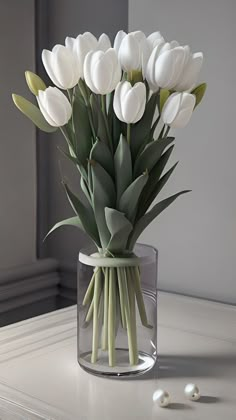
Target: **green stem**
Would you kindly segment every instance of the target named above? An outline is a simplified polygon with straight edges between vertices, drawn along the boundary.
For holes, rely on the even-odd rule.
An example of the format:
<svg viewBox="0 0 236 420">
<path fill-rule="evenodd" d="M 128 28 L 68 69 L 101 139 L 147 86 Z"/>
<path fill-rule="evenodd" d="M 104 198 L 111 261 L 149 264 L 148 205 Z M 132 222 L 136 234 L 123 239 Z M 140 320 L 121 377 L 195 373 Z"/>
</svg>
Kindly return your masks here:
<svg viewBox="0 0 236 420">
<path fill-rule="evenodd" d="M 125 302 L 125 313 L 127 329 L 128 342 L 129 352 L 129 360 L 131 365 L 135 365 L 136 363 L 135 350 L 135 345 L 134 347 L 132 328 L 131 315 L 131 311 L 129 295 L 128 288 L 127 267 L 121 269 L 123 274 L 122 276 L 123 290 Z"/>
<path fill-rule="evenodd" d="M 164 135 L 164 137 L 168 137 L 167 136 L 169 132 L 171 127 L 169 126 L 167 126 L 166 131 Z"/>
<path fill-rule="evenodd" d="M 98 348 L 99 320 L 99 304 L 101 292 L 102 284 L 102 274 L 101 269 L 98 269 L 95 275 L 94 296 L 93 320 L 93 331 L 92 348 L 91 363 L 96 363 L 97 359 L 98 352 Z"/>
<path fill-rule="evenodd" d="M 104 115 L 105 117 L 106 115 L 106 95 L 101 95 L 101 103 L 102 111 Z"/>
<path fill-rule="evenodd" d="M 108 313 L 109 293 L 109 268 L 105 268 L 105 274 L 104 293 L 104 313 L 103 328 L 102 347 L 103 350 L 107 350 L 108 346 Z"/>
<path fill-rule="evenodd" d="M 84 85 L 83 80 L 82 82 L 81 78 L 78 84 L 80 91 L 84 100 L 85 104 L 87 108 L 89 120 L 90 126 L 91 128 L 94 141 L 96 140 L 96 134 L 93 122 L 92 114 L 87 91 L 85 86 Z"/>
<path fill-rule="evenodd" d="M 122 327 L 125 328 L 126 328 L 125 317 L 125 310 L 124 297 L 122 283 L 122 276 L 120 268 L 117 268 L 118 285 L 119 289 L 120 303 L 121 313 L 121 317 Z"/>
<path fill-rule="evenodd" d="M 130 146 L 131 136 L 131 124 L 127 124 L 127 142 Z"/>
<path fill-rule="evenodd" d="M 89 323 L 91 320 L 93 315 L 94 305 L 94 295 L 93 297 L 89 307 L 85 320 L 86 323 Z"/>
<path fill-rule="evenodd" d="M 141 287 L 140 274 L 138 267 L 132 267 L 130 270 L 131 275 L 133 283 L 135 293 L 139 312 L 141 321 L 144 326 L 149 328 L 150 326 L 148 323 L 145 306 L 144 302 L 143 295 Z"/>
<path fill-rule="evenodd" d="M 126 268 L 127 281 L 129 297 L 130 307 L 130 321 L 131 325 L 132 341 L 132 355 L 133 359 L 132 364 L 137 365 L 138 363 L 138 359 L 137 338 L 137 332 L 136 317 L 135 298 L 135 294 L 133 282 L 132 280 L 130 268 Z"/>
<path fill-rule="evenodd" d="M 85 294 L 82 304 L 84 306 L 92 301 L 92 294 L 94 286 L 95 276 L 97 269 L 96 267 L 95 269 L 91 279 L 88 287 Z"/>
<path fill-rule="evenodd" d="M 108 120 L 107 112 L 106 107 L 106 95 L 101 95 L 101 104 L 102 112 L 104 120 L 105 127 L 107 136 L 110 144 L 111 151 L 113 152 L 113 146 L 112 137 L 109 129 Z"/>
<path fill-rule="evenodd" d="M 116 300 L 116 288 L 114 270 L 116 270 L 112 267 L 108 269 L 110 273 L 109 278 L 109 300 L 108 327 L 108 342 L 109 362 L 109 366 L 115 366 L 115 328 Z"/>
<path fill-rule="evenodd" d="M 67 89 L 67 91 L 68 97 L 70 102 L 72 103 L 73 93 L 73 89 Z"/>
</svg>

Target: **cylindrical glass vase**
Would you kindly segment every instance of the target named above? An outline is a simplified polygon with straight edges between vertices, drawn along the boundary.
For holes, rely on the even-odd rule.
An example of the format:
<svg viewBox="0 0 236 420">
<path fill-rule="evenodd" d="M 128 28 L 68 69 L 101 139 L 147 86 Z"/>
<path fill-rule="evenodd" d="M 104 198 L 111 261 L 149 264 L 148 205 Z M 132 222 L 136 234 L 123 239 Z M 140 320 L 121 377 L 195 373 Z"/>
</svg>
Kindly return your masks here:
<svg viewBox="0 0 236 420">
<path fill-rule="evenodd" d="M 87 371 L 97 375 L 117 377 L 134 376 L 144 373 L 154 367 L 157 359 L 157 251 L 152 247 L 145 245 L 137 244 L 132 255 L 126 253 L 121 257 L 103 257 L 92 248 L 83 250 L 79 253 L 78 270 L 78 299 L 77 303 L 78 313 L 78 361 L 81 367 Z"/>
</svg>

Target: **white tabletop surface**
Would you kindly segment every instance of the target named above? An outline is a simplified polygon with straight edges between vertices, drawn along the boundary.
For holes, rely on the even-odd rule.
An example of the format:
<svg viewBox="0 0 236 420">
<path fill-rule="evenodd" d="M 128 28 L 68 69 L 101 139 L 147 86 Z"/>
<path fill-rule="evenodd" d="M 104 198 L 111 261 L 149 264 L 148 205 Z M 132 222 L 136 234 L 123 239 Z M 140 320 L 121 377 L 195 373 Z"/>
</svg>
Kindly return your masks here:
<svg viewBox="0 0 236 420">
<path fill-rule="evenodd" d="M 159 367 L 153 372 L 133 380 L 115 380 L 96 377 L 83 371 L 78 365 L 76 358 L 76 306 L 67 308 L 15 324 L 0 329 L 0 420 L 37 420 L 41 419 L 60 420 L 135 420 L 167 419 L 185 420 L 236 420 L 236 307 L 165 293 L 159 293 L 158 326 Z M 159 386 L 170 393 L 172 402 L 169 408 L 160 408 L 152 402 L 152 394 Z M 185 384 L 193 382 L 199 386 L 202 396 L 198 402 L 191 402 L 185 399 L 183 391 Z"/>
</svg>

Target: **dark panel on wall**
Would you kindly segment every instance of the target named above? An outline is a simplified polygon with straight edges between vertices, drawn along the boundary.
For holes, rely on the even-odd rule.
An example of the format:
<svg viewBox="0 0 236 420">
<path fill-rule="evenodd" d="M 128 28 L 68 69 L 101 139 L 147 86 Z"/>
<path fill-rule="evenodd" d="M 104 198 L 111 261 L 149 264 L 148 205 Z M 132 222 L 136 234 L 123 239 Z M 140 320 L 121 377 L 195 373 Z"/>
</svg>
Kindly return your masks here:
<svg viewBox="0 0 236 420">
<path fill-rule="evenodd" d="M 45 243 L 42 243 L 42 238 L 50 227 L 58 221 L 71 216 L 73 213 L 64 195 L 61 184 L 61 173 L 67 179 L 73 189 L 77 191 L 79 187 L 79 175 L 69 162 L 62 157 L 57 149 L 58 144 L 63 147 L 64 143 L 60 132 L 50 136 L 42 134 L 38 135 L 39 161 L 39 180 L 38 184 L 39 188 L 39 227 L 38 252 L 40 256 L 50 255 L 64 262 L 75 262 L 79 250 L 82 246 L 87 245 L 89 241 L 86 236 L 81 232 L 72 228 L 63 228 L 54 233 Z M 76 37 L 80 32 L 91 31 L 98 37 L 102 32 L 106 32 L 113 39 L 117 31 L 121 29 L 127 30 L 128 24 L 128 0 L 122 0 L 118 2 L 114 0 L 89 0 L 85 2 L 81 0 L 51 0 L 47 2 L 39 0 L 40 9 L 38 15 L 38 43 L 37 47 L 38 55 L 38 70 L 45 80 L 45 73 L 41 66 L 41 52 L 42 48 L 52 48 L 55 44 L 59 43 L 63 44 L 66 36 L 72 36 Z"/>
</svg>

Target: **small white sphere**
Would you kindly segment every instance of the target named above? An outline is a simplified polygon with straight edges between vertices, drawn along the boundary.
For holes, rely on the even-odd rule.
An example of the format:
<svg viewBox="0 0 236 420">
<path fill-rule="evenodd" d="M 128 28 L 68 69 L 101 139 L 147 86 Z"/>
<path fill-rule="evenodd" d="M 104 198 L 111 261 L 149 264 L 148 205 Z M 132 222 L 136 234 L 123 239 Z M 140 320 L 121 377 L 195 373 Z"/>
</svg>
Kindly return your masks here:
<svg viewBox="0 0 236 420">
<path fill-rule="evenodd" d="M 167 391 L 161 390 L 163 389 L 159 389 L 155 391 L 153 395 L 153 401 L 157 403 L 160 407 L 167 407 L 169 405 L 170 401 L 170 397 Z"/>
<path fill-rule="evenodd" d="M 195 384 L 191 383 L 185 386 L 184 392 L 186 396 L 189 400 L 195 401 L 199 400 L 200 396 L 199 388 L 195 385 Z"/>
</svg>

